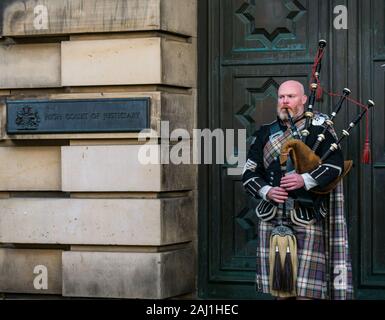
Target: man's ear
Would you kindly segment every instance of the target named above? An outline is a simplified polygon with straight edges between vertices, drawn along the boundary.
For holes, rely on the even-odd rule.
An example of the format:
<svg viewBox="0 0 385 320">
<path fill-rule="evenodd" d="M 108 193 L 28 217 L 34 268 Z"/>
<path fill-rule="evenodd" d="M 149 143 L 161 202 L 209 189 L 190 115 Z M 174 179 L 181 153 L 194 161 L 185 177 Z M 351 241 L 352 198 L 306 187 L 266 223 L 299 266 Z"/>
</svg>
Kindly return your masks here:
<svg viewBox="0 0 385 320">
<path fill-rule="evenodd" d="M 302 98 L 302 103 L 304 106 L 307 100 L 307 96 L 305 95 L 303 95 Z"/>
</svg>

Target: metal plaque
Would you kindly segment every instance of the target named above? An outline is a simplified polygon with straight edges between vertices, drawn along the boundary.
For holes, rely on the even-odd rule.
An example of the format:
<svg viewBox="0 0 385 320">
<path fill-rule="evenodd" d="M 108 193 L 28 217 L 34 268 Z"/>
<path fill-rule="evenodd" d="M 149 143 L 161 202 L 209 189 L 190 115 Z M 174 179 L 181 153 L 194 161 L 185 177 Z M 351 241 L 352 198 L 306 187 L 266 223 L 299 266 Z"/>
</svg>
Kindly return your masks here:
<svg viewBox="0 0 385 320">
<path fill-rule="evenodd" d="M 63 100 L 9 100 L 6 102 L 7 106 L 7 134 L 64 133 L 91 133 L 114 132 L 138 132 L 144 129 L 150 128 L 150 98 L 120 98 L 118 99 L 95 99 Z"/>
</svg>

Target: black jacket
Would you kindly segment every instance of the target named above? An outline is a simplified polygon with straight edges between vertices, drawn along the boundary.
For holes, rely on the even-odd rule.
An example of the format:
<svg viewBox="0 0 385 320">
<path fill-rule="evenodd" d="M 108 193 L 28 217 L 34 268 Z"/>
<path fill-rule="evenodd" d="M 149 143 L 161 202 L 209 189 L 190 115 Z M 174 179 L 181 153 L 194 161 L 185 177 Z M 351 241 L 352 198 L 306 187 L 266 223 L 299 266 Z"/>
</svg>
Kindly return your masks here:
<svg viewBox="0 0 385 320">
<path fill-rule="evenodd" d="M 243 184 L 246 191 L 256 198 L 260 198 L 258 191 L 265 186 L 279 186 L 282 175 L 279 161 L 279 157 L 271 163 L 267 169 L 264 168 L 263 161 L 263 149 L 271 134 L 270 127 L 278 122 L 280 129 L 284 132 L 288 129 L 281 120 L 278 119 L 274 122 L 266 125 L 262 125 L 254 134 L 254 140 L 249 149 L 242 177 Z M 326 186 L 340 175 L 343 171 L 344 161 L 342 152 L 340 148 L 334 152 L 320 166 L 312 171 L 308 172 L 313 179 L 318 183 L 318 187 L 322 188 Z M 337 141 L 330 132 L 326 130 L 325 139 L 318 148 L 316 154 L 321 157 L 329 148 L 332 143 Z M 323 131 L 325 123 L 318 125 L 312 125 L 310 129 L 310 134 L 307 139 L 307 145 L 312 147 L 317 139 L 318 135 Z M 302 188 L 300 192 L 309 192 Z M 321 117 L 327 118 L 327 115 L 321 115 Z"/>
</svg>

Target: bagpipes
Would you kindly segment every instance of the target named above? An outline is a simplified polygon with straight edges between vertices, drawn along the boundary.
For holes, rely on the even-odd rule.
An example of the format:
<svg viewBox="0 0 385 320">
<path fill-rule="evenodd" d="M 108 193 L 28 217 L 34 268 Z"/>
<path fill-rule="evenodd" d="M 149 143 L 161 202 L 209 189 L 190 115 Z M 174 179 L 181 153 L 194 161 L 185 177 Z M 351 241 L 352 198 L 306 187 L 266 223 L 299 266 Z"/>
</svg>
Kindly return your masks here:
<svg viewBox="0 0 385 320">
<path fill-rule="evenodd" d="M 351 92 L 348 88 L 344 88 L 342 95 L 331 93 L 327 93 L 331 96 L 339 96 L 340 98 L 333 110 L 329 118 L 325 120 L 325 125 L 321 132 L 318 136 L 313 146 L 308 146 L 306 143 L 311 132 L 312 121 L 314 117 L 313 107 L 316 101 L 320 99 L 322 95 L 322 88 L 320 82 L 321 63 L 326 45 L 326 40 L 320 40 L 318 49 L 312 69 L 312 73 L 308 103 L 305 113 L 306 120 L 304 128 L 299 132 L 288 110 L 286 109 L 291 131 L 294 139 L 289 140 L 282 145 L 280 159 L 282 177 L 286 174 L 287 165 L 289 158 L 296 172 L 300 174 L 312 171 L 317 168 L 334 152 L 340 148 L 340 144 L 342 140 L 350 135 L 350 131 L 356 126 L 366 113 L 366 137 L 364 151 L 362 161 L 367 164 L 370 160 L 370 149 L 368 135 L 368 115 L 367 111 L 374 106 L 374 102 L 369 99 L 366 106 L 348 97 Z M 270 273 L 269 282 L 271 293 L 276 296 L 283 297 L 289 297 L 296 296 L 297 260 L 297 244 L 294 231 L 287 225 L 283 225 L 281 217 L 279 224 L 273 228 L 270 238 L 270 252 L 269 256 L 270 266 Z M 342 130 L 342 136 L 334 143 L 332 143 L 326 153 L 320 157 L 315 153 L 321 145 L 326 139 L 326 135 L 327 131 L 332 131 L 334 120 L 346 99 L 364 109 L 351 121 L 346 129 Z M 353 164 L 353 160 L 345 160 L 342 173 L 332 182 L 327 186 L 321 189 L 317 187 L 311 190 L 314 194 L 319 195 L 330 193 L 350 170 Z M 282 217 L 288 217 L 287 208 L 289 205 L 288 200 L 282 206 Z"/>
<path fill-rule="evenodd" d="M 310 86 L 311 90 L 305 115 L 306 120 L 304 129 L 299 133 L 289 113 L 288 118 L 291 125 L 291 129 L 294 139 L 288 141 L 282 146 L 280 158 L 281 167 L 286 163 L 290 155 L 297 173 L 302 174 L 314 170 L 326 160 L 332 153 L 340 148 L 339 146 L 343 139 L 349 136 L 352 129 L 356 126 L 366 113 L 366 137 L 362 161 L 369 164 L 370 158 L 370 150 L 368 134 L 368 122 L 367 111 L 376 104 L 371 100 L 368 100 L 366 105 L 349 98 L 351 92 L 348 88 L 344 88 L 342 95 L 331 93 L 327 93 L 331 96 L 338 96 L 341 97 L 334 107 L 329 119 L 326 120 L 323 132 L 319 134 L 316 141 L 312 147 L 306 144 L 311 128 L 314 115 L 313 108 L 316 100 L 319 100 L 322 94 L 322 88 L 320 82 L 321 63 L 326 45 L 326 40 L 320 40 L 317 54 L 312 69 L 312 82 Z M 351 121 L 346 129 L 342 130 L 342 135 L 336 142 L 331 144 L 328 151 L 320 158 L 316 153 L 320 145 L 324 142 L 326 132 L 332 128 L 334 123 L 333 121 L 339 112 L 345 100 L 347 100 L 363 108 L 362 112 L 360 113 Z M 327 194 L 331 192 L 341 180 L 349 172 L 353 165 L 353 160 L 345 160 L 342 173 L 332 182 L 327 186 L 321 189 L 316 187 L 312 192 L 318 194 Z"/>
</svg>

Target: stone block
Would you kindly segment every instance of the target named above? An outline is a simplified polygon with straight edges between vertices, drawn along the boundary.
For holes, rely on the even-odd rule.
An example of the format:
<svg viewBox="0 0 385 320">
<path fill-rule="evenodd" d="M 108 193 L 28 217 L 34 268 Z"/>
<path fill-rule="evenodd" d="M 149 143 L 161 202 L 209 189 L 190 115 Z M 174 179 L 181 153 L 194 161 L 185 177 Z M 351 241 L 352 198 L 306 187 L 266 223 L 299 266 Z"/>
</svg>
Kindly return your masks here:
<svg viewBox="0 0 385 320">
<path fill-rule="evenodd" d="M 0 176 L 0 191 L 57 191 L 61 190 L 61 168 L 60 147 L 51 146 L 47 147 L 42 147 L 0 147 Z"/>
<path fill-rule="evenodd" d="M 196 36 L 197 30 L 197 15 L 196 0 L 63 0 L 59 1 L 45 0 L 26 0 L 22 1 L 14 0 L 2 0 L 4 4 L 3 13 L 3 35 L 8 36 L 53 35 L 88 33 L 160 30 L 191 36 Z"/>
<path fill-rule="evenodd" d="M 40 249 L 16 249 L 0 248 L 0 292 L 21 293 L 46 294 L 62 294 L 62 250 Z"/>
<path fill-rule="evenodd" d="M 116 192 L 125 192 L 129 191 L 142 192 L 178 191 L 183 190 L 192 190 L 194 187 L 193 165 L 183 164 L 178 165 L 170 164 L 160 164 L 161 150 L 161 145 L 124 145 L 102 146 L 62 146 L 61 154 L 62 158 L 61 162 L 62 166 L 62 190 L 69 192 L 101 192 L 105 191 Z M 151 157 L 154 159 L 153 164 L 146 162 Z M 166 148 L 163 153 L 167 153 L 170 149 Z"/>
<path fill-rule="evenodd" d="M 194 256 L 192 248 L 157 253 L 117 252 L 63 252 L 63 295 L 73 297 L 127 298 L 148 299 L 163 299 L 194 291 L 195 272 L 194 267 Z"/>
<path fill-rule="evenodd" d="M 60 52 L 61 48 L 59 43 L 47 43 L 45 44 L 26 44 L 0 45 L 0 89 L 25 88 L 52 87 L 61 86 L 60 63 Z"/>
<path fill-rule="evenodd" d="M 91 86 L 114 85 L 129 85 L 160 84 L 187 87 L 196 87 L 196 68 L 195 63 L 196 49 L 192 43 L 178 41 L 157 37 L 148 38 L 72 41 L 62 41 L 61 64 L 62 86 Z"/>
<path fill-rule="evenodd" d="M 11 94 L 10 90 L 0 90 L 0 97 L 3 96 L 7 96 Z"/>
<path fill-rule="evenodd" d="M 191 241 L 195 229 L 194 204 L 192 197 L 178 197 L 176 198 L 154 199 L 68 199 L 46 198 L 20 198 L 0 199 L 0 243 L 51 244 L 108 245 L 141 245 L 158 246 Z"/>
<path fill-rule="evenodd" d="M 197 86 L 197 44 L 196 39 L 192 39 L 191 43 L 185 43 L 166 38 L 164 38 L 161 44 L 162 46 L 162 79 L 164 84 L 196 88 Z"/>
<path fill-rule="evenodd" d="M 160 0 L 161 10 L 161 21 L 162 29 L 172 31 L 172 32 L 187 35 L 194 37 L 197 37 L 197 23 L 198 15 L 197 0 Z"/>
</svg>

